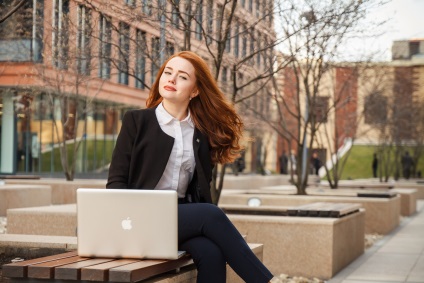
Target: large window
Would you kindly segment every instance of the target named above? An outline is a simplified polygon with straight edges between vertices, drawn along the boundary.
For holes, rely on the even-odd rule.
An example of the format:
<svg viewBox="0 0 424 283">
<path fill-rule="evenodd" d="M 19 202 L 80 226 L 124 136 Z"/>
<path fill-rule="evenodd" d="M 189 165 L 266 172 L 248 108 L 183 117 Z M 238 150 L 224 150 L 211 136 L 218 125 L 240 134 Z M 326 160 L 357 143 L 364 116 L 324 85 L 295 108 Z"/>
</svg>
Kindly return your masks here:
<svg viewBox="0 0 424 283">
<path fill-rule="evenodd" d="M 44 1 L 38 0 L 36 1 L 26 1 L 19 9 L 0 24 L 0 61 L 42 61 L 43 35 L 44 5 Z M 0 18 L 3 18 L 17 4 L 16 1 L 10 0 L 0 1 Z"/>
<path fill-rule="evenodd" d="M 315 97 L 315 104 L 312 109 L 314 118 L 316 123 L 326 123 L 327 121 L 328 112 L 329 108 L 329 97 L 327 96 L 319 96 Z"/>
<path fill-rule="evenodd" d="M 247 29 L 245 25 L 243 25 L 242 28 L 242 56 L 244 59 L 247 55 L 247 47 L 248 33 Z"/>
<path fill-rule="evenodd" d="M 153 84 L 155 80 L 157 74 L 159 70 L 160 58 L 160 38 L 156 37 L 152 38 L 152 51 L 151 78 L 151 83 Z"/>
<path fill-rule="evenodd" d="M 174 27 L 177 28 L 179 27 L 179 23 L 180 17 L 179 19 L 180 11 L 180 0 L 174 0 L 171 5 L 172 5 L 172 11 L 171 22 Z"/>
<path fill-rule="evenodd" d="M 53 5 L 52 34 L 52 43 L 51 47 L 52 51 L 52 57 L 53 65 L 58 68 L 63 69 L 67 69 L 69 64 L 68 60 L 69 46 L 69 0 L 54 0 Z"/>
<path fill-rule="evenodd" d="M 100 16 L 99 25 L 99 70 L 98 77 L 105 79 L 110 79 L 111 61 L 111 24 L 109 19 L 104 16 Z"/>
<path fill-rule="evenodd" d="M 142 11 L 147 15 L 152 15 L 152 0 L 142 0 Z"/>
<path fill-rule="evenodd" d="M 203 26 L 202 28 L 203 22 L 203 0 L 199 0 L 197 5 L 196 16 L 195 15 L 196 25 L 195 36 L 197 40 L 202 40 L 203 36 Z"/>
<path fill-rule="evenodd" d="M 145 53 L 147 49 L 146 40 L 146 33 L 143 31 L 137 30 L 136 39 L 136 77 L 135 86 L 144 90 L 145 86 L 146 63 L 146 55 Z"/>
<path fill-rule="evenodd" d="M 388 113 L 388 106 L 387 97 L 383 96 L 380 92 L 376 91 L 365 97 L 364 106 L 364 121 L 366 124 L 375 125 L 382 124 L 386 122 Z"/>
<path fill-rule="evenodd" d="M 207 21 L 207 25 L 206 29 L 207 33 L 207 38 L 206 40 L 207 44 L 211 44 L 212 43 L 213 29 L 214 18 L 213 1 L 211 0 L 207 0 L 207 15 L 206 13 Z"/>
<path fill-rule="evenodd" d="M 240 25 L 237 21 L 235 24 L 234 45 L 234 53 L 235 57 L 239 57 L 239 41 L 240 37 L 239 35 L 240 29 Z"/>
<path fill-rule="evenodd" d="M 130 29 L 129 25 L 126 24 L 121 22 L 119 25 L 119 76 L 118 81 L 119 83 L 128 85 L 129 69 L 129 61 L 130 39 Z"/>
<path fill-rule="evenodd" d="M 77 36 L 77 71 L 82 74 L 89 75 L 90 73 L 91 49 L 90 43 L 91 33 L 91 10 L 79 4 L 77 12 L 78 27 Z"/>
</svg>

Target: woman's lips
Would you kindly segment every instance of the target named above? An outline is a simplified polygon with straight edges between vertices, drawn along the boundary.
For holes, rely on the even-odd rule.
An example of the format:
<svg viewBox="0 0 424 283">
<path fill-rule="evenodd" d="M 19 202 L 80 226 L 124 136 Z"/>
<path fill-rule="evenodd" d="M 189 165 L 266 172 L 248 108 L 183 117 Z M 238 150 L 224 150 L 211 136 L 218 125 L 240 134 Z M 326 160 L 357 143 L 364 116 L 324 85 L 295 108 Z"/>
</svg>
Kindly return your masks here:
<svg viewBox="0 0 424 283">
<path fill-rule="evenodd" d="M 172 87 L 168 86 L 165 86 L 164 89 L 170 91 L 176 91 L 176 89 Z"/>
</svg>

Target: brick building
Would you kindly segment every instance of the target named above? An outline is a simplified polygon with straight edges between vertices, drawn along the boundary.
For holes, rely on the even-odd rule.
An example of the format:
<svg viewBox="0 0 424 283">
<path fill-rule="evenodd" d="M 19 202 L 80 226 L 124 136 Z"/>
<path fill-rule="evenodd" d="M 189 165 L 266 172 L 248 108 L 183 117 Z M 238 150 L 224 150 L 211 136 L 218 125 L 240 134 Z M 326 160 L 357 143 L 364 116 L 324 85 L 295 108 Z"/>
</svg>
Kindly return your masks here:
<svg viewBox="0 0 424 283">
<path fill-rule="evenodd" d="M 272 64 L 268 60 L 272 55 L 272 43 L 276 40 L 273 28 L 273 1 L 238 1 L 227 37 L 223 29 L 230 20 L 232 2 L 207 0 L 189 1 L 116 0 L 102 1 L 66 0 L 35 0 L 26 2 L 18 11 L 0 25 L 0 85 L 1 123 L 0 174 L 31 173 L 51 176 L 63 171 L 58 152 L 63 141 L 68 144 L 69 155 L 75 157 L 76 172 L 92 176 L 106 171 L 124 111 L 133 108 L 144 108 L 149 89 L 164 58 L 178 51 L 189 49 L 198 53 L 208 62 L 215 73 L 219 70 L 218 82 L 229 98 L 247 96 L 257 92 L 250 105 L 256 105 L 257 96 L 264 94 L 264 86 L 240 88 L 235 92 L 234 82 L 239 85 L 267 71 Z M 0 17 L 7 12 L 14 1 L 10 0 L 1 2 Z M 224 46 L 222 64 L 218 67 L 213 55 L 217 53 Z M 256 157 L 252 157 L 253 147 L 248 145 L 246 157 L 254 165 Z M 269 111 L 269 105 L 265 105 L 261 111 Z M 240 63 L 247 57 L 246 63 Z"/>
</svg>

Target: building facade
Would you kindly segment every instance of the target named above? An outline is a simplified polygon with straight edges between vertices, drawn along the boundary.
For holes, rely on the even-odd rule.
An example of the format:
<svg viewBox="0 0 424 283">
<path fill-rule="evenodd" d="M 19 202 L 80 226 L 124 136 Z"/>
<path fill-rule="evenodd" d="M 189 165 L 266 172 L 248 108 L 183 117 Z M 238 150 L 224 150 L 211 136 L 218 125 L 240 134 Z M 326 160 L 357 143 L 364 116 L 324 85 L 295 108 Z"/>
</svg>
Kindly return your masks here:
<svg viewBox="0 0 424 283">
<path fill-rule="evenodd" d="M 28 2 L 0 25 L 0 81 L 1 123 L 0 174 L 26 173 L 50 176 L 64 172 L 64 165 L 75 169 L 75 173 L 88 176 L 104 173 L 107 169 L 123 115 L 129 109 L 145 107 L 145 102 L 160 65 L 166 57 L 181 50 L 191 50 L 196 52 L 208 62 L 223 90 L 234 103 L 248 96 L 253 109 L 258 103 L 258 96 L 266 94 L 266 85 L 258 83 L 254 87 L 247 83 L 271 69 L 275 34 L 273 27 L 273 1 L 238 1 L 236 9 L 232 9 L 233 1 L 211 0 L 185 1 L 116 0 L 104 1 L 63 0 L 33 0 Z M 255 146 L 247 144 L 248 171 L 253 169 L 257 157 L 251 155 Z M 4 16 L 12 7 L 14 0 L 1 2 L 0 16 Z M 262 102 L 260 111 L 265 112 L 269 109 L 269 104 Z M 248 116 L 248 111 L 241 106 L 243 115 Z"/>
<path fill-rule="evenodd" d="M 344 63 L 334 64 L 322 77 L 319 89 L 314 98 L 314 108 L 309 110 L 309 115 L 314 117 L 320 124 L 312 146 L 309 150 L 318 152 L 322 161 L 327 161 L 335 154 L 344 148 L 356 144 L 379 145 L 384 144 L 403 145 L 423 145 L 424 99 L 424 40 L 411 40 L 393 42 L 392 52 L 393 56 L 392 61 L 375 63 Z M 306 96 L 301 89 L 299 100 L 297 97 L 296 80 L 291 70 L 287 67 L 280 75 L 280 83 L 285 97 L 290 101 L 305 101 Z M 297 153 L 296 141 L 290 141 L 280 138 L 278 145 L 278 153 L 293 151 Z M 287 116 L 287 126 L 290 131 L 296 133 L 298 126 L 298 121 Z M 306 108 L 302 106 L 300 111 L 304 112 Z"/>
</svg>

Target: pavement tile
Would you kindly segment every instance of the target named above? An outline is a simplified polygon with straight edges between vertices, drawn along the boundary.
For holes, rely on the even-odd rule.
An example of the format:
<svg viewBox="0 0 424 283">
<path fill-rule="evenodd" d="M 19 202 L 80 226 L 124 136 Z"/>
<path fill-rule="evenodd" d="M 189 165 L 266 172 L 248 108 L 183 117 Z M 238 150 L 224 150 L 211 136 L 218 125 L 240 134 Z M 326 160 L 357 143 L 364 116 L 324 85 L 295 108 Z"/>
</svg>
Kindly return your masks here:
<svg viewBox="0 0 424 283">
<path fill-rule="evenodd" d="M 378 250 L 378 253 L 389 253 L 412 254 L 418 254 L 418 255 L 422 253 L 424 249 L 424 236 L 421 236 L 421 238 L 401 237 L 397 236 L 388 241 L 385 245 Z"/>
<path fill-rule="evenodd" d="M 403 282 L 407 279 L 409 272 L 413 269 L 420 255 L 408 254 L 384 253 L 377 253 L 370 258 L 363 264 L 345 279 L 352 280 L 368 280 L 372 281 L 395 282 Z"/>
<path fill-rule="evenodd" d="M 406 282 L 412 282 L 410 283 L 417 282 L 424 282 L 424 254 L 422 254 L 418 260 L 416 264 L 410 273 L 408 277 Z"/>
</svg>

